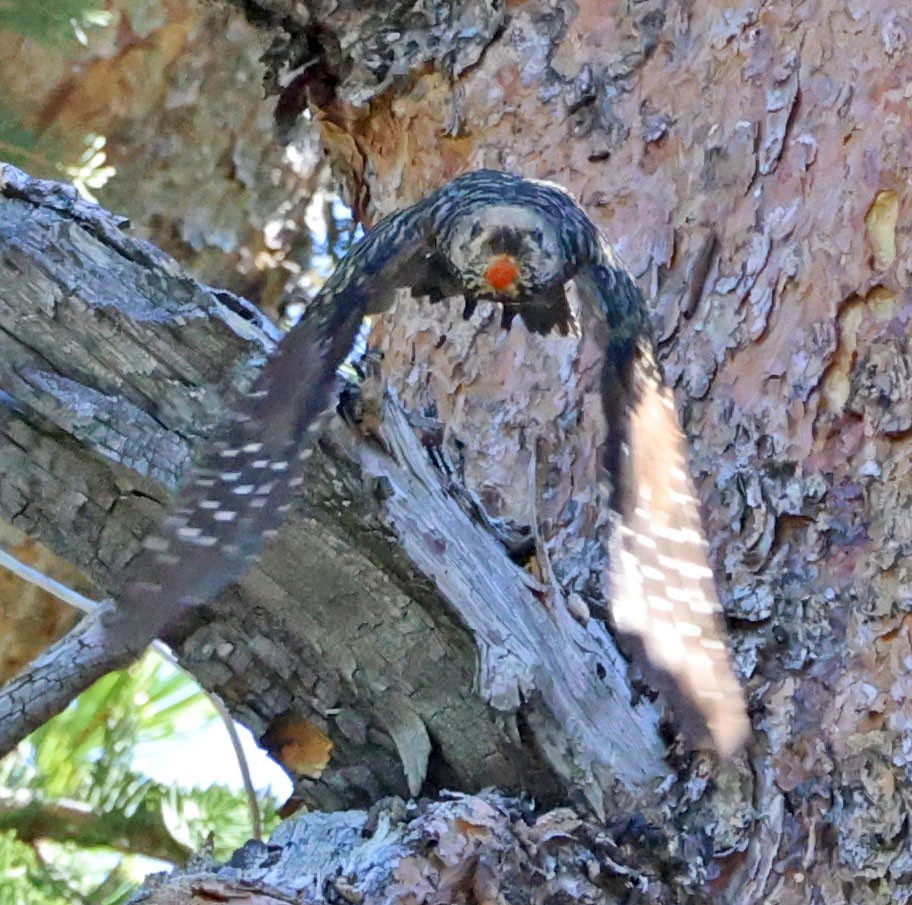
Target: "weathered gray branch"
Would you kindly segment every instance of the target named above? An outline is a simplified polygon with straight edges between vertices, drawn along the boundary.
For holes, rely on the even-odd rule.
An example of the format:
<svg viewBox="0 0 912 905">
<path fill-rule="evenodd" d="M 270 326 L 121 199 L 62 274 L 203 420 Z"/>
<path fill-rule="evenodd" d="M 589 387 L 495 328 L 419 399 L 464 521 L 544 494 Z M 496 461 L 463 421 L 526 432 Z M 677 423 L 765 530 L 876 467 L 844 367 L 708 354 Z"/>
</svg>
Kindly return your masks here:
<svg viewBox="0 0 912 905">
<path fill-rule="evenodd" d="M 107 643 L 102 627 L 103 610 L 85 619 L 58 642 L 47 649 L 22 673 L 7 683 L 0 694 L 0 747 L 5 752 L 9 751 L 28 733 L 39 727 L 62 710 L 79 693 L 111 671 L 128 666 L 136 656 L 126 649 L 112 650 Z"/>
<path fill-rule="evenodd" d="M 393 404 L 381 428 L 392 455 L 337 422 L 324 440 L 296 512 L 256 568 L 209 606 L 205 625 L 171 638 L 184 665 L 281 754 L 282 726 L 300 725 L 333 743 L 328 763 L 297 764 L 300 794 L 310 805 L 332 808 L 447 787 L 524 789 L 544 801 L 577 801 L 599 812 L 629 805 L 649 806 L 665 773 L 651 706 L 630 707 L 623 667 L 603 626 L 593 621 L 586 628 L 545 607 L 497 541 L 467 517 L 428 461 L 424 449 Z M 34 183 L 9 168 L 0 207 L 0 383 L 7 406 L 0 411 L 0 513 L 88 571 L 103 589 L 115 581 L 189 465 L 192 453 L 263 359 L 273 340 L 250 307 L 193 283 L 168 258 L 118 231 L 116 221 L 58 187 Z"/>
<path fill-rule="evenodd" d="M 267 845 L 250 842 L 225 865 L 199 866 L 171 876 L 161 888 L 147 888 L 142 901 L 157 905 L 255 898 L 259 902 L 349 902 L 367 905 L 404 905 L 415 902 L 521 902 L 537 905 L 569 901 L 582 905 L 617 905 L 631 902 L 659 904 L 676 901 L 667 879 L 658 875 L 649 859 L 668 845 L 660 832 L 648 838 L 615 826 L 613 834 L 584 821 L 565 808 L 534 816 L 517 802 L 492 793 L 410 805 L 393 799 L 372 810 L 303 815 L 286 821 Z M 680 895 L 694 894 L 695 877 L 680 876 L 674 879 Z"/>
</svg>

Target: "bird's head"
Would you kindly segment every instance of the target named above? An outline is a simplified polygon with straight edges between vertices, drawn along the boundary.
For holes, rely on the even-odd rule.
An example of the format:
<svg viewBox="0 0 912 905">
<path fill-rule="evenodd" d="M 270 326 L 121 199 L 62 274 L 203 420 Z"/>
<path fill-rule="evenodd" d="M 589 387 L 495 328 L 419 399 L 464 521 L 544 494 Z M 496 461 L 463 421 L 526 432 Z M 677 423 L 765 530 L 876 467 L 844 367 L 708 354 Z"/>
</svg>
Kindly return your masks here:
<svg viewBox="0 0 912 905">
<path fill-rule="evenodd" d="M 474 209 L 457 218 L 447 237 L 444 251 L 453 274 L 461 281 L 468 293 L 477 298 L 485 298 L 504 303 L 520 303 L 534 296 L 543 290 L 564 282 L 565 257 L 561 253 L 558 237 L 550 224 L 528 206 L 504 204 Z"/>
</svg>

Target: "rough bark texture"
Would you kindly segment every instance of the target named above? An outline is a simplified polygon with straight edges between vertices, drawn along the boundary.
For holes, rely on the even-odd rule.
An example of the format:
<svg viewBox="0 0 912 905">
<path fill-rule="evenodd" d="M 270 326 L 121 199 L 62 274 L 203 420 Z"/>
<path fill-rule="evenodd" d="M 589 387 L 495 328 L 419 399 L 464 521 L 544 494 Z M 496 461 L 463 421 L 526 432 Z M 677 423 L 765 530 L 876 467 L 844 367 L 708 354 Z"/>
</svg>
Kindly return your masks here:
<svg viewBox="0 0 912 905">
<path fill-rule="evenodd" d="M 222 900 L 247 900 L 258 903 L 327 902 L 402 905 L 414 903 L 519 903 L 535 905 L 569 902 L 602 905 L 672 901 L 668 882 L 653 871 L 650 859 L 658 850 L 670 854 L 662 834 L 645 832 L 634 823 L 608 828 L 584 822 L 568 808 L 537 815 L 528 805 L 490 793 L 479 796 L 450 795 L 434 802 L 384 801 L 371 810 L 307 815 L 287 821 L 266 845 L 251 841 L 224 866 L 199 864 L 159 885 L 152 881 L 145 903 L 149 905 L 193 905 Z M 692 884 L 687 894 L 697 893 Z"/>
<path fill-rule="evenodd" d="M 675 802 L 676 817 L 712 836 L 717 894 L 736 902 L 887 903 L 909 899 L 912 872 L 907 815 L 912 794 L 912 722 L 908 705 L 910 496 L 909 346 L 908 187 L 911 16 L 894 2 L 682 2 L 457 4 L 428 2 L 419 6 L 245 1 L 237 4 L 276 38 L 269 59 L 285 88 L 277 109 L 285 122 L 313 103 L 336 170 L 347 175 L 355 209 L 369 218 L 415 199 L 463 168 L 487 165 L 560 180 L 591 210 L 654 300 L 666 365 L 693 438 L 693 466 L 704 498 L 720 576 L 755 709 L 752 810 L 732 807 L 742 793 L 723 773 L 714 803 L 700 797 L 707 778 L 696 773 Z M 467 325 L 435 308 L 385 325 L 374 341 L 388 352 L 380 369 L 409 407 L 453 422 L 442 447 L 458 451 L 467 488 L 512 532 L 538 521 L 557 582 L 586 602 L 586 551 L 567 546 L 587 508 L 545 474 L 533 518 L 528 487 L 529 462 L 540 441 L 525 426 L 502 430 L 530 412 L 544 424 L 542 468 L 582 475 L 590 439 L 569 431 L 581 401 L 571 386 L 586 357 L 576 347 L 538 349 L 499 337 L 482 312 Z M 287 692 L 303 667 L 276 659 L 260 625 L 249 643 L 192 640 L 185 651 L 227 682 L 256 681 L 263 711 L 298 698 L 319 703 L 307 715 L 328 711 L 319 683 Z M 328 774 L 349 790 L 358 771 L 371 771 L 367 796 L 390 785 L 375 779 L 399 770 L 394 730 L 368 727 L 358 737 L 377 741 L 370 750 L 350 743 Z M 684 873 L 694 877 L 708 855 L 694 832 L 676 834 Z M 331 697 L 348 714 L 361 673 L 336 671 L 349 677 Z M 357 471 L 337 465 L 337 479 L 354 500 Z M 302 558 L 298 550 L 249 577 L 242 594 L 287 559 Z M 691 901 L 687 886 L 670 884 L 670 900 Z M 464 350 L 485 347 L 484 364 L 467 362 Z M 509 383 L 508 399 L 475 395 Z M 328 505 L 313 520 L 325 539 Z M 488 456 L 492 420 L 502 446 Z M 258 673 L 257 644 L 273 667 Z M 370 574 L 362 559 L 342 576 Z M 547 386 L 552 411 L 537 408 Z M 45 528 L 61 514 L 49 502 Z M 428 892 L 412 901 L 451 901 Z M 675 870 L 666 852 L 655 861 Z"/>
</svg>

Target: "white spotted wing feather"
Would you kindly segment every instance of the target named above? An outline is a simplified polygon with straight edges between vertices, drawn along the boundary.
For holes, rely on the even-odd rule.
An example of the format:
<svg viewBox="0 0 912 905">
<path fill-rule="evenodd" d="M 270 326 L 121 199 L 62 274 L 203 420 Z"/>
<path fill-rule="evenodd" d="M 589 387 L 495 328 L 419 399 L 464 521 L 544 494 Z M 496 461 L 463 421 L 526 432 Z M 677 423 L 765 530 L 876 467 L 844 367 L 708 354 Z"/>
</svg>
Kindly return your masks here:
<svg viewBox="0 0 912 905">
<path fill-rule="evenodd" d="M 651 356 L 638 364 L 636 401 L 631 409 L 626 444 L 620 455 L 618 480 L 626 484 L 626 510 L 619 520 L 613 551 L 612 614 L 617 630 L 641 646 L 652 668 L 650 675 L 671 698 L 680 726 L 694 741 L 703 741 L 707 734 L 721 755 L 730 756 L 743 746 L 750 732 L 741 688 L 733 670 L 699 510 L 686 459 L 686 442 L 677 418 L 671 390 L 663 385 Z"/>
</svg>

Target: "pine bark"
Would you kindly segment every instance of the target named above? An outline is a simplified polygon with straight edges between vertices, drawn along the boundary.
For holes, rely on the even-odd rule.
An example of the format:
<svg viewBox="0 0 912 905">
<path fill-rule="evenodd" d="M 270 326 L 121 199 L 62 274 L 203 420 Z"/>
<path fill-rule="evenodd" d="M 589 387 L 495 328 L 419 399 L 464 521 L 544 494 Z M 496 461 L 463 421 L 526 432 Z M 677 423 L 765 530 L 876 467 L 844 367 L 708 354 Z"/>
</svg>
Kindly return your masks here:
<svg viewBox="0 0 912 905">
<path fill-rule="evenodd" d="M 756 739 L 748 771 L 674 764 L 683 781 L 656 806 L 636 780 L 621 790 L 585 760 L 600 794 L 592 796 L 576 747 L 562 763 L 551 729 L 517 717 L 538 700 L 521 681 L 511 725 L 492 719 L 489 704 L 466 692 L 450 728 L 494 741 L 469 773 L 453 768 L 458 735 L 428 730 L 429 720 L 471 684 L 478 626 L 453 617 L 453 599 L 425 579 L 431 567 L 412 549 L 392 567 L 403 538 L 422 540 L 428 556 L 446 556 L 452 545 L 404 526 L 395 506 L 425 482 L 407 454 L 334 434 L 287 541 L 215 611 L 218 619 L 185 642 L 182 656 L 209 685 L 234 691 L 234 707 L 257 728 L 293 707 L 322 735 L 338 745 L 319 779 L 304 782 L 307 801 L 325 807 L 361 804 L 380 794 L 405 794 L 427 750 L 426 792 L 448 785 L 470 791 L 489 778 L 507 788 L 542 788 L 545 801 L 597 812 L 645 811 L 648 823 L 668 815 L 662 844 L 639 844 L 630 882 L 560 891 L 569 901 L 694 901 L 696 887 L 730 902 L 901 902 L 910 895 L 907 679 L 909 636 L 909 388 L 907 228 L 911 17 L 888 0 L 840 5 L 782 0 L 738 7 L 702 0 L 685 3 L 426 3 L 415 9 L 361 3 L 237 4 L 275 40 L 266 58 L 283 90 L 277 107 L 286 123 L 308 106 L 320 120 L 325 147 L 358 215 L 367 221 L 407 203 L 461 170 L 486 164 L 562 182 L 579 198 L 618 248 L 652 301 L 665 366 L 693 442 L 692 458 L 743 675 L 752 697 Z M 443 423 L 445 459 L 460 462 L 459 480 L 508 534 L 536 522 L 544 527 L 539 575 L 586 600 L 583 576 L 592 551 L 567 543 L 590 517 L 583 483 L 560 484 L 561 474 L 584 476 L 590 440 L 568 429 L 584 401 L 566 381 L 576 350 L 535 348 L 498 337 L 492 323 L 418 305 L 380 324 L 373 342 L 385 352 L 379 378 L 411 412 Z M 396 888 L 373 886 L 370 871 L 312 888 L 316 901 L 529 901 L 536 869 L 514 844 L 510 856 L 529 866 L 516 883 L 478 887 L 474 869 L 486 859 L 468 845 L 456 886 L 433 886 L 434 851 Z M 399 668 L 435 648 L 419 628 L 429 622 L 443 651 L 423 682 L 388 689 Z M 47 512 L 21 492 L 15 509 L 51 535 L 62 514 L 47 493 Z M 522 624 L 536 621 L 542 602 L 513 574 Z M 364 649 L 388 643 L 394 653 L 382 668 L 362 669 Z M 645 717 L 645 767 L 658 776 L 657 737 Z M 390 831 L 354 816 L 355 832 L 379 845 Z M 111 562 L 82 538 L 84 561 L 102 574 Z M 303 890 L 318 870 L 295 867 L 281 878 Z M 628 731 L 597 724 L 612 752 Z M 588 859 L 578 851 L 567 870 L 582 879 Z M 506 563 L 501 545 L 492 541 L 486 557 Z M 442 696 L 426 709 L 415 703 L 435 689 Z M 280 655 L 292 628 L 296 658 Z M 248 608 L 279 599 L 286 605 L 268 612 Z M 570 627 L 558 605 L 549 625 Z M 399 414 L 394 408 L 381 429 L 394 432 Z M 517 826 L 505 804 L 498 827 Z M 348 639 L 321 635 L 344 624 Z M 415 590 L 411 567 L 427 569 Z"/>
</svg>

